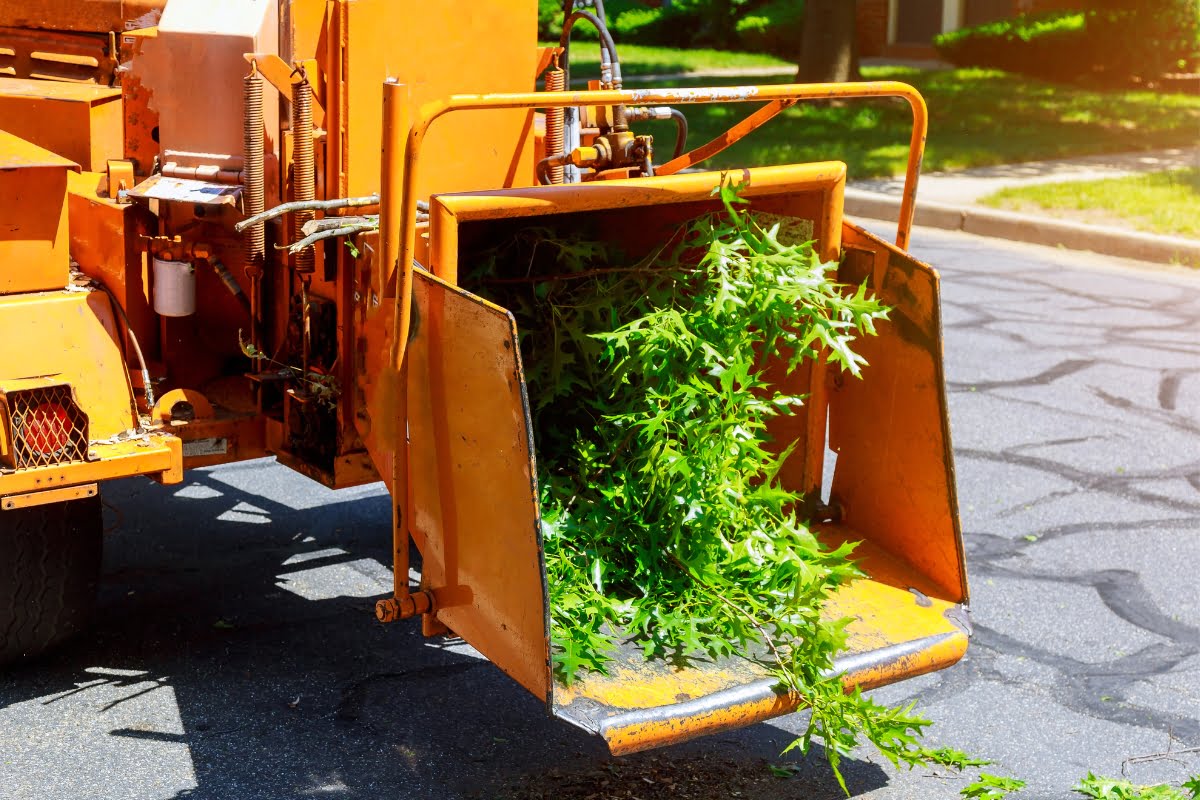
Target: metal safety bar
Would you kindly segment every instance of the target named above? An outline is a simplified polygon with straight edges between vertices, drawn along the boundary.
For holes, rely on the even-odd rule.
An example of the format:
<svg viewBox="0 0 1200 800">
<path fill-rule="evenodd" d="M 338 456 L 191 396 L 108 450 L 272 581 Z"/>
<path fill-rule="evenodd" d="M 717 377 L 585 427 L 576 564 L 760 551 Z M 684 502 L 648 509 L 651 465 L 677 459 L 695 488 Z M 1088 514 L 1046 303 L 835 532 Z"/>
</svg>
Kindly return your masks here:
<svg viewBox="0 0 1200 800">
<path fill-rule="evenodd" d="M 411 609 L 408 585 L 408 511 L 412 506 L 408 485 L 407 398 L 405 358 L 410 331 L 416 237 L 418 167 L 423 143 L 431 124 L 442 115 L 455 111 L 554 108 L 613 105 L 675 105 L 765 101 L 767 105 L 714 140 L 666 164 L 672 172 L 712 156 L 798 101 L 895 97 L 906 100 L 913 113 L 913 125 L 896 241 L 897 247 L 906 251 L 915 211 L 915 197 L 928 126 L 927 107 L 921 95 L 911 85 L 893 81 L 826 84 L 793 84 L 704 88 L 536 92 L 454 96 L 422 105 L 410 123 L 409 88 L 404 84 L 389 80 L 384 85 L 384 135 L 381 183 L 379 282 L 381 288 L 390 270 L 397 270 L 393 330 L 389 365 L 397 382 L 396 413 L 397 446 L 393 460 L 393 492 L 406 492 L 405 503 L 394 499 L 395 598 L 381 603 L 391 612 L 401 605 Z M 396 131 L 407 131 L 407 137 L 399 137 Z"/>
<path fill-rule="evenodd" d="M 413 261 L 415 253 L 416 191 L 420 150 L 432 122 L 453 111 L 552 108 L 610 105 L 664 105 L 847 99 L 893 97 L 907 100 L 913 113 L 913 125 L 896 241 L 897 248 L 907 249 L 915 207 L 915 196 L 928 125 L 927 107 L 921 95 L 910 85 L 893 81 L 828 84 L 794 84 L 705 88 L 541 92 L 456 96 L 422 105 L 412 122 L 405 144 L 397 148 L 398 141 L 385 141 L 385 165 L 381 198 L 381 260 L 384 270 L 400 268 L 396 296 L 395 338 L 392 343 L 392 366 L 398 369 L 402 363 L 409 332 Z M 385 121 L 403 128 L 407 112 L 407 86 L 397 83 L 385 83 Z M 396 209 L 397 186 L 402 183 L 399 205 Z M 385 131 L 385 137 L 395 138 L 395 128 Z"/>
</svg>

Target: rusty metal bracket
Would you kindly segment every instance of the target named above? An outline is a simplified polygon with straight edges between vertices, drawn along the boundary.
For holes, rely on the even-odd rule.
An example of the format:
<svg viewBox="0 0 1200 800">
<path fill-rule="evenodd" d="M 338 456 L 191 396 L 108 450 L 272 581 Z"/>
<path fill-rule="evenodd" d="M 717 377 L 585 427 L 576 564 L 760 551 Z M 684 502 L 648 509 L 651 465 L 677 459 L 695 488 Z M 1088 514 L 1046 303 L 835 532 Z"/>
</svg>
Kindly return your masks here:
<svg viewBox="0 0 1200 800">
<path fill-rule="evenodd" d="M 418 615 L 433 614 L 436 610 L 433 593 L 422 590 L 417 592 L 404 592 L 395 596 L 378 601 L 376 605 L 376 617 L 382 623 L 389 623 L 413 617 Z"/>
<path fill-rule="evenodd" d="M 11 495 L 4 497 L 0 504 L 0 508 L 6 511 L 97 496 L 98 492 L 98 484 L 93 482 L 87 484 Z"/>
</svg>

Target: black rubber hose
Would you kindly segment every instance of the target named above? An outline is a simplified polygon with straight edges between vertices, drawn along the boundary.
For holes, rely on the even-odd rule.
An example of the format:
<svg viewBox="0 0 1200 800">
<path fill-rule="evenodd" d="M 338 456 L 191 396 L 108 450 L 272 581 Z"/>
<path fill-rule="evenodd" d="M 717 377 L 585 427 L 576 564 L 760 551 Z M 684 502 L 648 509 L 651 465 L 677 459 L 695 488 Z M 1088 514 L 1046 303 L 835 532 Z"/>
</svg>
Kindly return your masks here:
<svg viewBox="0 0 1200 800">
<path fill-rule="evenodd" d="M 564 71 L 565 86 L 570 90 L 569 47 L 570 33 L 576 21 L 586 20 L 596 28 L 600 35 L 602 49 L 606 51 L 608 59 L 612 66 L 613 78 L 613 83 L 616 88 L 620 88 L 622 83 L 619 61 L 614 40 L 604 22 L 598 16 L 586 11 L 579 10 L 571 12 L 565 19 L 559 45 L 563 50 L 563 54 L 560 60 L 560 65 Z"/>
<path fill-rule="evenodd" d="M 685 152 L 687 139 L 689 130 L 686 116 L 679 109 L 671 108 L 670 111 L 672 120 L 676 123 L 677 130 L 675 148 L 673 158 L 678 158 Z"/>
<path fill-rule="evenodd" d="M 607 18 L 602 0 L 593 0 L 593 5 L 596 10 L 596 14 L 607 26 Z M 571 14 L 575 7 L 576 0 L 564 0 L 563 7 L 563 15 L 564 19 Z"/>
<path fill-rule="evenodd" d="M 147 364 L 138 340 L 125 310 L 119 302 L 113 292 L 101 281 L 91 277 L 91 284 L 104 292 L 107 296 L 115 312 L 120 316 L 135 354 L 143 380 L 145 395 L 148 409 L 152 410 L 155 400 Z M 140 433 L 143 429 L 136 401 L 131 392 L 131 403 L 135 430 Z"/>
</svg>

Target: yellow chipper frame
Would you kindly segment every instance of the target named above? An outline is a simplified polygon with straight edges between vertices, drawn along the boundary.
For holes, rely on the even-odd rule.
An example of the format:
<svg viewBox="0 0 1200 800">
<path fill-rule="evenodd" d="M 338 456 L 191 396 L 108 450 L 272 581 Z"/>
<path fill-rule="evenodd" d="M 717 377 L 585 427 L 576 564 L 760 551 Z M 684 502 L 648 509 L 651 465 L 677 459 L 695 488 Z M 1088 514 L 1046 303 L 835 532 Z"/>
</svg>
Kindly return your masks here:
<svg viewBox="0 0 1200 800">
<path fill-rule="evenodd" d="M 967 593 L 945 402 L 937 274 L 905 253 L 926 126 L 925 103 L 904 84 L 780 85 L 692 89 L 622 88 L 619 63 L 600 8 L 570 11 L 559 46 L 537 46 L 535 0 L 28 0 L 0 3 L 0 663 L 32 657 L 82 627 L 90 607 L 99 561 L 99 483 L 132 474 L 178 484 L 186 469 L 268 456 L 334 489 L 383 480 L 394 498 L 395 591 L 376 608 L 384 623 L 419 615 L 428 636 L 454 632 L 546 703 L 550 712 L 602 737 L 619 754 L 759 721 L 796 707 L 765 671 L 747 659 L 678 668 L 622 652 L 609 675 L 590 675 L 565 688 L 552 678 L 532 432 L 514 318 L 459 281 L 489 244 L 528 225 L 564 229 L 584 220 L 632 254 L 651 251 L 689 219 L 713 209 L 721 173 L 696 167 L 799 101 L 891 97 L 908 101 L 914 122 L 904 204 L 895 246 L 842 219 L 845 164 L 830 162 L 748 168 L 729 173 L 757 209 L 802 221 L 846 284 L 866 284 L 895 310 L 876 336 L 858 344 L 870 364 L 863 381 L 845 381 L 816 361 L 788 389 L 809 395 L 805 410 L 773 430 L 779 447 L 795 445 L 781 480 L 814 500 L 822 538 L 856 541 L 867 577 L 841 590 L 826 613 L 852 617 L 849 647 L 839 661 L 847 686 L 877 686 L 948 666 L 966 651 Z M 706 144 L 663 160 L 633 125 L 706 103 L 759 104 L 746 119 Z M 583 92 L 568 88 L 569 35 L 576 22 L 601 27 L 602 77 Z M 408 587 L 409 542 L 422 553 L 422 584 Z"/>
</svg>

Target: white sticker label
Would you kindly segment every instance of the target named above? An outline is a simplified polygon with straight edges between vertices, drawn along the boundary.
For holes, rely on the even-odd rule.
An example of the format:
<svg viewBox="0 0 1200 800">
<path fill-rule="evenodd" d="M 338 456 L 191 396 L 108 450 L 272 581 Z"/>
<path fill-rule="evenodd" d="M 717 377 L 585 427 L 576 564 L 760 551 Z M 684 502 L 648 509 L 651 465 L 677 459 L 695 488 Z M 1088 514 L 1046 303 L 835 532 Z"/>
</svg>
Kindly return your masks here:
<svg viewBox="0 0 1200 800">
<path fill-rule="evenodd" d="M 192 440 L 183 442 L 182 449 L 184 458 L 220 455 L 228 453 L 228 440 L 223 437 L 215 437 Z"/>
</svg>

